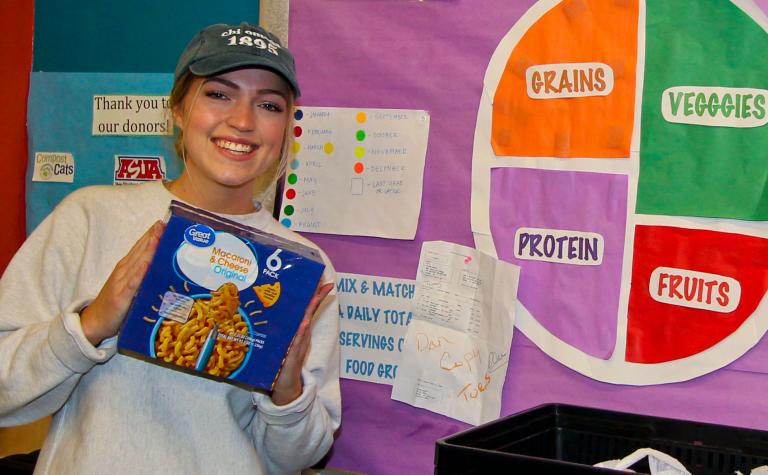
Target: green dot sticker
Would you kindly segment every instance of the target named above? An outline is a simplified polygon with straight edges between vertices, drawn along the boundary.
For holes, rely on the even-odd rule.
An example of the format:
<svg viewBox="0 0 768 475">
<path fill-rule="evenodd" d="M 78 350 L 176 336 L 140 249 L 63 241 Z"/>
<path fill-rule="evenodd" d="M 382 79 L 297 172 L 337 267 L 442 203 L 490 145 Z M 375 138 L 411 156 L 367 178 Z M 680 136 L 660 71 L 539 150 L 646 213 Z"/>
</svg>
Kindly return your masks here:
<svg viewBox="0 0 768 475">
<path fill-rule="evenodd" d="M 356 133 L 356 139 L 359 141 L 364 141 L 366 137 L 366 134 L 364 130 L 358 130 Z"/>
<path fill-rule="evenodd" d="M 289 205 L 284 208 L 284 214 L 288 216 L 291 216 L 294 212 L 294 207 L 291 205 Z"/>
<path fill-rule="evenodd" d="M 293 184 L 295 184 L 297 181 L 297 175 L 293 173 L 291 173 L 288 177 L 288 183 Z"/>
</svg>

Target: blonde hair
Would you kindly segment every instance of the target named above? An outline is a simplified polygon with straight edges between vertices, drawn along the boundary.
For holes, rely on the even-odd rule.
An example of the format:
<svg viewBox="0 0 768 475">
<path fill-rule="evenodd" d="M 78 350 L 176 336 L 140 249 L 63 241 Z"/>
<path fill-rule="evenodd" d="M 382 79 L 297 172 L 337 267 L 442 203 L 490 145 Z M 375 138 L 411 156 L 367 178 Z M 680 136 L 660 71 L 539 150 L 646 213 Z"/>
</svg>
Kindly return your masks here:
<svg viewBox="0 0 768 475">
<path fill-rule="evenodd" d="M 255 178 L 254 194 L 259 201 L 264 201 L 272 187 L 285 172 L 293 152 L 294 138 L 293 130 L 295 122 L 294 115 L 295 97 L 293 91 L 290 86 L 286 104 L 286 112 L 288 116 L 279 158 L 262 174 Z M 183 111 L 183 102 L 187 95 L 196 76 L 187 70 L 174 83 L 169 98 L 169 106 L 168 110 L 172 117 L 175 110 Z M 186 164 L 186 150 L 184 144 L 184 133 L 182 128 L 174 122 L 175 135 L 173 145 L 177 156 Z M 189 115 L 181 114 L 185 125 Z M 196 100 L 200 88 L 197 89 L 193 100 Z"/>
</svg>

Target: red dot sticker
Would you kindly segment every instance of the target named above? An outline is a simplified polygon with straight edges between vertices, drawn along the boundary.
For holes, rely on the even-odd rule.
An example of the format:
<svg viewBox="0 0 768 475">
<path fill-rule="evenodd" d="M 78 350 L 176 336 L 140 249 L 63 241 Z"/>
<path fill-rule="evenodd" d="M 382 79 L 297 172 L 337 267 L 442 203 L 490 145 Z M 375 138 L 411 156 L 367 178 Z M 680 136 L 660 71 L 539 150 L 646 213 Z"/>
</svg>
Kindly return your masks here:
<svg viewBox="0 0 768 475">
<path fill-rule="evenodd" d="M 289 199 L 294 199 L 296 195 L 296 191 L 293 189 L 288 189 L 285 194 L 286 198 Z"/>
<path fill-rule="evenodd" d="M 364 166 L 361 162 L 357 162 L 356 164 L 355 162 L 354 169 L 355 173 L 359 174 L 363 172 L 364 168 Z"/>
<path fill-rule="evenodd" d="M 302 134 L 302 128 L 299 126 L 295 126 L 294 129 L 294 136 L 296 137 L 300 137 Z"/>
</svg>

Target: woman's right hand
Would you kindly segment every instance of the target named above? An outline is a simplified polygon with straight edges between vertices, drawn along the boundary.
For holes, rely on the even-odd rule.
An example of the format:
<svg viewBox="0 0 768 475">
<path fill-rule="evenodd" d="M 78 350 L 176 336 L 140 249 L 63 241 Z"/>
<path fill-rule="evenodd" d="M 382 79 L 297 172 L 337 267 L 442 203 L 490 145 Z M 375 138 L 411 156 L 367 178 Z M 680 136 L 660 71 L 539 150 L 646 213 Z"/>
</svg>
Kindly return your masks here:
<svg viewBox="0 0 768 475">
<path fill-rule="evenodd" d="M 84 334 L 91 344 L 97 346 L 104 340 L 117 334 L 121 326 L 133 298 L 141 283 L 153 257 L 165 224 L 159 221 L 152 225 L 134 245 L 125 257 L 120 260 L 95 299 L 84 309 L 80 313 L 81 326 Z"/>
</svg>

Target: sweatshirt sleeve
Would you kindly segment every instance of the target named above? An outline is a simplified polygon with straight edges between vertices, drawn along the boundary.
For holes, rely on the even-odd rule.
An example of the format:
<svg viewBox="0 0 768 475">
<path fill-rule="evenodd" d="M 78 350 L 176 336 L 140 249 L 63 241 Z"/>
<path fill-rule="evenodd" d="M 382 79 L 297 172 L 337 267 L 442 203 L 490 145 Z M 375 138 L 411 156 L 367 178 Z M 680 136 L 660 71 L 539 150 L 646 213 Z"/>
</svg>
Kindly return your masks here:
<svg viewBox="0 0 768 475">
<path fill-rule="evenodd" d="M 98 349 L 93 347 L 83 335 L 78 312 L 95 296 L 76 296 L 77 282 L 83 257 L 88 221 L 85 212 L 75 199 L 68 197 L 57 208 L 29 237 L 8 265 L 0 282 L 0 426 L 18 425 L 49 415 L 62 407 L 75 387 L 81 376 L 97 363 L 105 361 L 115 353 L 114 339 L 103 342 Z"/>
<path fill-rule="evenodd" d="M 257 413 L 251 425 L 255 448 L 263 457 L 269 474 L 288 474 L 295 473 L 316 463 L 327 453 L 333 442 L 333 435 L 341 420 L 341 401 L 339 383 L 339 323 L 337 294 L 335 288 L 321 305 L 312 328 L 311 348 L 302 371 L 303 393 L 299 398 L 284 406 L 276 406 L 265 393 L 252 393 Z M 327 266 L 322 282 L 336 282 L 334 271 L 326 259 Z"/>
</svg>

